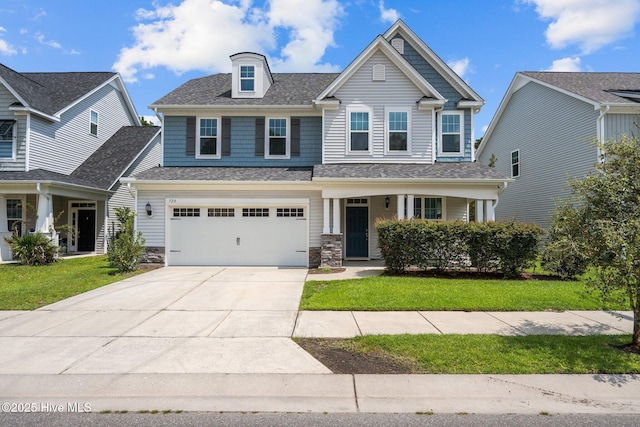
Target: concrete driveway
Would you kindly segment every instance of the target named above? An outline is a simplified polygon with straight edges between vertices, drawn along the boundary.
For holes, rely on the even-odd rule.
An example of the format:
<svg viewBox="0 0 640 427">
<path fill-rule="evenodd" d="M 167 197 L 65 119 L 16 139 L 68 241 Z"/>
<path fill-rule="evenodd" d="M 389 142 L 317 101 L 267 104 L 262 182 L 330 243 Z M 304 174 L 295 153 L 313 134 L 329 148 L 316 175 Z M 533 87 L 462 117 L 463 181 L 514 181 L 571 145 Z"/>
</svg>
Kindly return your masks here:
<svg viewBox="0 0 640 427">
<path fill-rule="evenodd" d="M 30 312 L 1 312 L 0 324 L 0 374 L 107 374 L 142 373 L 331 373 L 328 369 L 290 340 L 295 325 L 297 310 L 307 271 L 303 269 L 228 267 L 169 267 L 159 269 L 88 292 Z"/>
</svg>

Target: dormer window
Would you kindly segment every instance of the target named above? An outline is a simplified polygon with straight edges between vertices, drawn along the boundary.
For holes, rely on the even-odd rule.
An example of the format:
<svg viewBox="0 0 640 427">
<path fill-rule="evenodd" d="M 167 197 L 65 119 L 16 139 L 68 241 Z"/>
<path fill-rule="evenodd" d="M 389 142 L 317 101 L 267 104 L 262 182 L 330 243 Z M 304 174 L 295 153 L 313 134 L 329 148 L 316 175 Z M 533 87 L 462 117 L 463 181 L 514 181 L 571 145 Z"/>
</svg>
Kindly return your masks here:
<svg viewBox="0 0 640 427">
<path fill-rule="evenodd" d="M 240 68 L 240 91 L 245 92 L 255 92 L 255 67 L 252 65 L 241 65 Z"/>
</svg>

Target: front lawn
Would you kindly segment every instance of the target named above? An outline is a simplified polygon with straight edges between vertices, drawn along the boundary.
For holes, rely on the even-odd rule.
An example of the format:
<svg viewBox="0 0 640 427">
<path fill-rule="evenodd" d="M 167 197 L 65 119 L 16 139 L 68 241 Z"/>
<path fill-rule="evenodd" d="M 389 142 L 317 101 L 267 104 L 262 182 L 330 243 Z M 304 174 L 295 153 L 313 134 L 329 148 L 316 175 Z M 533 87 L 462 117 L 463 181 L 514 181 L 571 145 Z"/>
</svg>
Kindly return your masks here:
<svg viewBox="0 0 640 427">
<path fill-rule="evenodd" d="M 26 266 L 15 264 L 0 264 L 0 310 L 32 310 L 75 295 L 118 281 L 130 276 L 132 274 L 117 274 L 114 268 L 109 267 L 106 256 L 62 259 L 55 263 L 43 266 Z"/>
<path fill-rule="evenodd" d="M 628 310 L 628 306 L 615 303 L 603 303 L 600 297 L 586 292 L 584 283 L 579 281 L 533 280 L 505 280 L 441 278 L 394 276 L 379 276 L 359 279 L 328 281 L 306 281 L 299 310 L 334 310 L 377 311 L 415 310 L 436 311 L 444 310 L 457 311 L 533 311 L 556 310 L 599 310 L 603 309 Z"/>
<path fill-rule="evenodd" d="M 617 346 L 628 344 L 632 336 L 581 336 L 577 337 L 540 335 L 536 336 L 456 335 L 382 335 L 378 336 L 363 336 L 347 340 L 297 339 L 304 348 L 312 348 L 311 354 L 327 366 L 335 373 L 389 373 L 436 374 L 640 374 L 640 355 L 620 350 Z M 363 371 L 360 364 L 344 364 L 347 359 L 363 360 L 374 359 L 376 364 Z M 350 357 L 345 357 L 345 352 L 349 352 Z M 391 370 L 384 370 L 388 364 Z"/>
</svg>

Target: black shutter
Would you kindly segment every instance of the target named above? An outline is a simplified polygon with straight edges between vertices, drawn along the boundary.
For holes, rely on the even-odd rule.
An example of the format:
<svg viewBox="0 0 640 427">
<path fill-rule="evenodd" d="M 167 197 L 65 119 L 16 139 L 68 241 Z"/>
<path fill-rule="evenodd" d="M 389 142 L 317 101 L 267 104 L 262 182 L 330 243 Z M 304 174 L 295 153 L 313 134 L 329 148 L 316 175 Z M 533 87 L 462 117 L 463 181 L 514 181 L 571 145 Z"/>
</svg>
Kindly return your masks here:
<svg viewBox="0 0 640 427">
<path fill-rule="evenodd" d="M 187 117 L 186 122 L 186 156 L 195 156 L 195 150 L 196 128 L 196 117 Z"/>
<path fill-rule="evenodd" d="M 256 120 L 256 124 L 255 147 L 255 156 L 259 156 L 264 157 L 265 135 L 265 117 L 257 117 Z"/>
<path fill-rule="evenodd" d="M 291 118 L 291 157 L 300 157 L 300 118 Z"/>
<path fill-rule="evenodd" d="M 222 117 L 222 123 L 221 156 L 231 156 L 231 117 Z"/>
</svg>

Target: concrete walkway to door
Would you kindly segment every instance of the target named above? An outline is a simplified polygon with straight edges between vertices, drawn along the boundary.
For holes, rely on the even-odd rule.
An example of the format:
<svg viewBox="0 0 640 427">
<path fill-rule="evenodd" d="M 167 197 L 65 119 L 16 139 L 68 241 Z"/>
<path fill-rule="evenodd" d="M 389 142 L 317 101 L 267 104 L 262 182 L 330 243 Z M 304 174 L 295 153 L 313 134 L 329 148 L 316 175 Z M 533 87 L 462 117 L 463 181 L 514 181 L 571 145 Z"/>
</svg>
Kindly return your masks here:
<svg viewBox="0 0 640 427">
<path fill-rule="evenodd" d="M 170 267 L 160 269 L 91 291 L 30 312 L 0 312 L 0 374 L 115 374 L 138 373 L 329 373 L 331 372 L 291 340 L 307 269 L 295 269 L 235 267 Z"/>
</svg>

